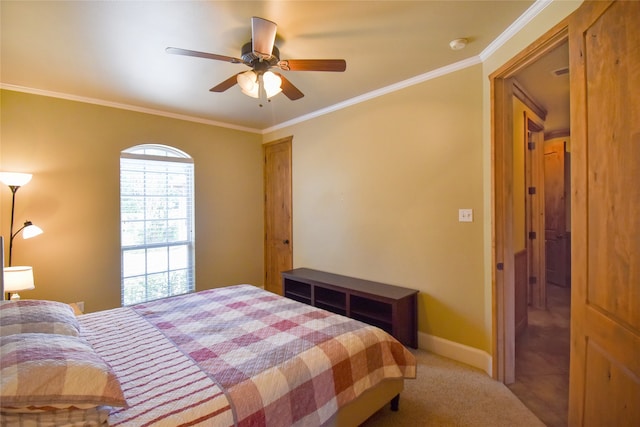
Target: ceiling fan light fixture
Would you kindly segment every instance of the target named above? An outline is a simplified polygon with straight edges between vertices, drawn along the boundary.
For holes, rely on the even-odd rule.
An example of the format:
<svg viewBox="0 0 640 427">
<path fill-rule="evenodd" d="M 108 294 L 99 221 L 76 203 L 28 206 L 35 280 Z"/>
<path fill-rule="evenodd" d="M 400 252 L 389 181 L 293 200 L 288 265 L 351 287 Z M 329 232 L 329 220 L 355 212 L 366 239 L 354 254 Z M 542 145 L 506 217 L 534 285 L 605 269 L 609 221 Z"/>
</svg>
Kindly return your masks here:
<svg viewBox="0 0 640 427">
<path fill-rule="evenodd" d="M 259 90 L 257 85 L 253 90 L 249 91 L 245 90 L 246 89 L 241 89 L 242 93 L 253 98 L 259 98 Z"/>
<path fill-rule="evenodd" d="M 268 71 L 263 74 L 263 83 L 267 98 L 270 98 L 282 92 L 282 88 L 281 87 L 282 83 L 282 79 L 277 75 L 270 71 Z"/>
<path fill-rule="evenodd" d="M 250 70 L 243 73 L 238 74 L 237 81 L 243 93 L 251 97 L 255 98 L 259 98 L 259 86 L 258 77 L 255 72 Z"/>
<path fill-rule="evenodd" d="M 253 88 L 258 86 L 258 81 L 257 76 L 255 72 L 250 70 L 243 73 L 237 74 L 237 82 L 242 89 L 251 92 Z"/>
</svg>

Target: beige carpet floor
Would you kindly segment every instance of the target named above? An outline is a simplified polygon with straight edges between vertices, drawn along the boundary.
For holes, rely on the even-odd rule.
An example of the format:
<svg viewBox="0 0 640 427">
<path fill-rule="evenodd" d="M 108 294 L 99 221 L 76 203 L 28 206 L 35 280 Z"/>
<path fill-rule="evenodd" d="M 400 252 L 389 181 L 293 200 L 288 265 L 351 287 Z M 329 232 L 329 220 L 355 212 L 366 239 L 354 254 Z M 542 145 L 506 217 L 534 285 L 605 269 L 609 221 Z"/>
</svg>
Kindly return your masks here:
<svg viewBox="0 0 640 427">
<path fill-rule="evenodd" d="M 363 424 L 362 427 L 394 426 L 403 427 L 429 426 L 448 427 L 544 427 L 543 423 L 504 385 L 492 379 L 482 371 L 422 350 L 412 350 L 418 361 L 418 379 L 405 381 L 405 389 L 400 396 L 400 408 L 398 412 L 392 412 L 388 405 L 379 411 Z"/>
</svg>

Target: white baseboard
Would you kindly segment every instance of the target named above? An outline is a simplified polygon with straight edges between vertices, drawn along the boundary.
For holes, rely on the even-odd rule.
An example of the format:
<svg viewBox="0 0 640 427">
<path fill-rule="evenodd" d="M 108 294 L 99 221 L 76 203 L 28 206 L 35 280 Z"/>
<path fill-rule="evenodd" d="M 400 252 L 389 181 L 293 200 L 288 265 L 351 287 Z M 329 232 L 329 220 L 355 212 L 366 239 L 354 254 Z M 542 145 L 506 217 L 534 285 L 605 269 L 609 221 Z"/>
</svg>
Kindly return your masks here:
<svg viewBox="0 0 640 427">
<path fill-rule="evenodd" d="M 439 355 L 477 368 L 484 371 L 490 376 L 492 376 L 492 356 L 485 351 L 451 341 L 435 336 L 420 332 L 418 332 L 418 347 Z"/>
</svg>

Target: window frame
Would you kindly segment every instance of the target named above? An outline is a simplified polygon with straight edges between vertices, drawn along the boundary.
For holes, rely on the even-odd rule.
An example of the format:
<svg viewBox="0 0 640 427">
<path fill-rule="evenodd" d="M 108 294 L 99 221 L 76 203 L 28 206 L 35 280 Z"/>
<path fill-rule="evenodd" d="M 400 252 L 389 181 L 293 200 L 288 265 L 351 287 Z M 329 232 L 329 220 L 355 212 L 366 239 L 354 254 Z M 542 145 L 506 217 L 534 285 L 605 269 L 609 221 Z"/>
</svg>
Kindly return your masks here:
<svg viewBox="0 0 640 427">
<path fill-rule="evenodd" d="M 121 305 L 125 306 L 195 291 L 195 166 L 193 158 L 186 153 L 173 147 L 157 144 L 141 144 L 122 150 L 120 154 L 120 219 Z M 163 193 L 154 195 L 149 194 L 145 179 L 145 187 L 142 196 L 144 206 L 141 213 L 142 219 L 126 219 L 125 205 L 127 197 L 136 198 L 142 195 L 135 192 L 125 193 L 123 187 L 127 172 L 133 172 L 131 168 L 123 168 L 123 159 L 125 164 L 129 161 L 140 161 L 140 172 L 159 174 L 152 168 L 159 166 L 158 162 L 189 165 L 181 172 L 165 171 L 165 178 L 172 174 L 186 173 L 186 194 L 174 195 L 169 187 L 162 188 Z M 160 212 L 165 214 L 162 218 L 153 218 L 148 216 L 149 212 L 148 206 L 151 201 L 164 198 L 184 200 L 186 214 L 177 220 L 170 217 L 170 204 L 166 199 L 164 207 Z M 187 222 L 178 228 L 186 225 L 186 236 L 182 239 L 169 240 L 171 231 L 167 225 L 160 231 L 167 240 L 152 242 L 148 241 L 150 226 L 162 222 Z M 125 274 L 127 259 L 126 254 L 136 250 L 144 259 L 143 274 Z M 134 222 L 143 223 L 143 242 L 132 244 L 125 244 L 127 228 Z M 126 280 L 140 278 L 145 283 L 137 285 L 144 296 L 140 298 L 126 297 Z M 181 248 L 186 247 L 186 254 L 181 254 L 186 260 L 183 268 L 172 268 L 171 257 L 172 248 Z M 150 265 L 153 261 L 154 250 L 165 249 L 166 255 L 159 254 L 166 258 L 166 268 L 157 269 L 150 271 Z M 176 274 L 182 275 L 182 286 L 171 288 Z M 160 285 L 149 282 L 166 274 Z M 131 236 L 135 235 L 133 227 L 129 231 Z M 130 255 L 129 261 L 136 255 Z"/>
</svg>

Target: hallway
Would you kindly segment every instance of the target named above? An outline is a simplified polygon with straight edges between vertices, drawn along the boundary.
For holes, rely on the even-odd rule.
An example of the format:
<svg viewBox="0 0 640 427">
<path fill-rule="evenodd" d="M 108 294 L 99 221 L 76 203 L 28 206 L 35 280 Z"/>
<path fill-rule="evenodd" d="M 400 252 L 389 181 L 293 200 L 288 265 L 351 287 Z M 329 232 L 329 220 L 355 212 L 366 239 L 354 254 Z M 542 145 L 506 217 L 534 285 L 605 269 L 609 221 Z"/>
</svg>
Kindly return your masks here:
<svg viewBox="0 0 640 427">
<path fill-rule="evenodd" d="M 549 427 L 567 427 L 569 374 L 570 328 L 570 288 L 547 284 L 547 310 L 528 309 L 528 328 L 516 339 L 516 382 L 508 386 L 511 391 Z"/>
</svg>

